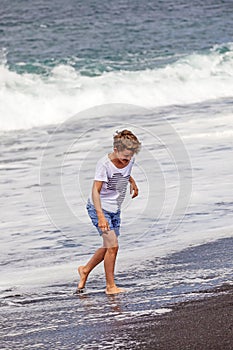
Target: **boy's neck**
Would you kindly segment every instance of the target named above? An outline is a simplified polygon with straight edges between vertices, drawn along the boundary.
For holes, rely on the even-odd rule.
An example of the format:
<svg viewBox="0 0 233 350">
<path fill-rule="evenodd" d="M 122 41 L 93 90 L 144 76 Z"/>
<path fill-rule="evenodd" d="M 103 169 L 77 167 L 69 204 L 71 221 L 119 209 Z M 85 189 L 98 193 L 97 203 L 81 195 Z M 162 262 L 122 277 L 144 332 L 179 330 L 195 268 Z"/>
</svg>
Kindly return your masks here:
<svg viewBox="0 0 233 350">
<path fill-rule="evenodd" d="M 126 164 L 121 162 L 117 157 L 114 152 L 111 153 L 110 154 L 109 152 L 108 157 L 115 166 L 120 169 L 125 168 L 129 163 L 129 162 Z"/>
</svg>

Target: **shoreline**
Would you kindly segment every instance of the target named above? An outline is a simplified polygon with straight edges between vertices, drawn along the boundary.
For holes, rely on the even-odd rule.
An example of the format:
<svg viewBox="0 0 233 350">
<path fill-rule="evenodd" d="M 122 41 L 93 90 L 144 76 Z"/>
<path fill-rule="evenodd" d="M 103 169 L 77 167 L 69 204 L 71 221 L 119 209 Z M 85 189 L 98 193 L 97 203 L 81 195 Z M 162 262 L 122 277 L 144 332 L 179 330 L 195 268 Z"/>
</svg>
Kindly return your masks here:
<svg viewBox="0 0 233 350">
<path fill-rule="evenodd" d="M 57 350 L 59 345 L 59 349 L 83 349 L 93 350 L 97 349 L 166 350 L 232 350 L 233 338 L 233 285 L 225 284 L 221 286 L 195 292 L 194 299 L 185 301 L 163 305 L 160 309 L 172 309 L 168 312 L 154 314 L 144 313 L 140 306 L 136 311 L 135 316 L 123 318 L 133 309 L 127 307 L 127 302 L 121 311 L 117 306 L 116 300 L 111 296 L 102 296 L 102 292 L 93 297 L 81 296 L 80 302 L 86 305 L 86 311 L 83 315 L 83 320 L 77 317 L 80 303 L 72 297 L 51 295 L 46 299 L 42 298 L 31 302 L 16 304 L 12 307 L 2 308 L 2 330 L 1 343 L 2 349 L 9 349 L 13 348 L 22 349 L 35 347 L 40 345 L 40 349 L 47 350 Z M 104 318 L 105 309 L 96 310 L 96 306 L 103 306 L 103 302 L 111 301 L 107 307 L 108 312 Z M 94 305 L 94 312 L 90 320 L 88 313 Z M 197 297 L 196 293 L 200 293 L 201 297 Z M 120 315 L 120 317 L 113 316 Z"/>
<path fill-rule="evenodd" d="M 233 342 L 233 285 L 223 285 L 223 286 L 201 292 L 202 293 L 213 293 L 201 299 L 198 299 L 190 301 L 186 301 L 168 306 L 172 311 L 161 315 L 150 317 L 144 317 L 133 320 L 121 325 L 123 331 L 128 333 L 128 341 L 134 342 L 133 346 L 128 348 L 126 342 L 125 349 L 139 349 L 180 350 L 186 349 L 205 350 L 231 350 Z"/>
</svg>

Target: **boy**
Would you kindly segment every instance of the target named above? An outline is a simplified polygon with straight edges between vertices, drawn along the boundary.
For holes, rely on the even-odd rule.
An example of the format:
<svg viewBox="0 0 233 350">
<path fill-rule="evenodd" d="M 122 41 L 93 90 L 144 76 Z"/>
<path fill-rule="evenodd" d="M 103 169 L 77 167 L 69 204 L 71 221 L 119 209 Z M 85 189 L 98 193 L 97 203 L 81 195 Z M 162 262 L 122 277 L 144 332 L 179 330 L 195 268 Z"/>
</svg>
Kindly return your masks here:
<svg viewBox="0 0 233 350">
<path fill-rule="evenodd" d="M 120 225 L 120 211 L 121 205 L 125 197 L 128 181 L 130 184 L 130 192 L 134 199 L 138 194 L 138 189 L 134 180 L 130 174 L 134 161 L 133 155 L 139 152 L 141 145 L 136 136 L 130 130 L 124 130 L 115 134 L 113 142 L 113 152 L 101 158 L 97 164 L 95 176 L 92 189 L 92 194 L 88 200 L 87 207 L 88 212 L 93 224 L 97 229 L 103 240 L 103 246 L 99 248 L 85 266 L 81 266 L 77 269 L 80 276 L 77 292 L 81 292 L 85 286 L 86 281 L 89 274 L 95 266 L 104 261 L 105 274 L 106 280 L 106 294 L 115 294 L 125 291 L 117 287 L 114 280 L 114 271 L 118 248 L 118 240 Z"/>
</svg>

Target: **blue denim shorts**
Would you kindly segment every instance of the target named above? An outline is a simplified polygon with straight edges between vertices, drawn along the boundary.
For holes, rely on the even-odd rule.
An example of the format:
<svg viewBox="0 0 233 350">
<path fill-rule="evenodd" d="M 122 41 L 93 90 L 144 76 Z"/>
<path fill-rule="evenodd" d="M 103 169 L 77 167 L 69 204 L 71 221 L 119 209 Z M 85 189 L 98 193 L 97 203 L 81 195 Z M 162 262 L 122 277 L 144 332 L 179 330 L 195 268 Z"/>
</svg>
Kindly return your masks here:
<svg viewBox="0 0 233 350">
<path fill-rule="evenodd" d="M 115 213 L 107 211 L 103 209 L 103 213 L 109 224 L 110 229 L 115 231 L 116 236 L 119 236 L 120 234 L 120 222 L 121 224 L 120 215 L 120 210 L 119 210 Z M 95 207 L 88 201 L 86 208 L 93 224 L 95 226 L 98 231 L 101 236 L 103 232 L 98 226 L 98 219 Z"/>
</svg>

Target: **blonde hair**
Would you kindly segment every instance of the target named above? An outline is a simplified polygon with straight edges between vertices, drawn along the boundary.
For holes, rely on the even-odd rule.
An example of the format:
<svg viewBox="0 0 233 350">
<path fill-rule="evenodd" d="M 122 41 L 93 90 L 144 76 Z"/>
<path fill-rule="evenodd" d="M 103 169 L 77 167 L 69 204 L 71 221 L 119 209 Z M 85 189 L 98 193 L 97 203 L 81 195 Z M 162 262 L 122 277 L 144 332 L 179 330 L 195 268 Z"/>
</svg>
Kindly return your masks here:
<svg viewBox="0 0 233 350">
<path fill-rule="evenodd" d="M 126 130 L 119 131 L 121 132 L 117 131 L 113 138 L 113 145 L 118 151 L 122 151 L 126 149 L 132 151 L 137 154 L 140 150 L 141 146 L 141 144 L 135 135 L 130 131 L 125 129 Z"/>
</svg>

